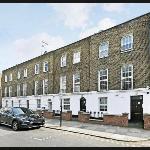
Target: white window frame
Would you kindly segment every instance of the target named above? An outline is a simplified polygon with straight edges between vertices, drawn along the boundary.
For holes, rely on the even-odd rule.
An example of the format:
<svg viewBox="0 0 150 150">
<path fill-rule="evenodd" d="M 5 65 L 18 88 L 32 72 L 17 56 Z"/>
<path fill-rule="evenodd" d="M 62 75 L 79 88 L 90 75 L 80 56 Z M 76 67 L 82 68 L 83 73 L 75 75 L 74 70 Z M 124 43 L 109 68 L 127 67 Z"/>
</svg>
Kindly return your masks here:
<svg viewBox="0 0 150 150">
<path fill-rule="evenodd" d="M 108 57 L 109 51 L 109 42 L 107 41 L 108 42 L 104 42 L 100 43 L 99 48 L 99 58 L 101 58 Z"/>
<path fill-rule="evenodd" d="M 77 72 L 73 74 L 73 92 L 80 92 L 80 72 Z M 75 83 L 75 80 L 76 76 L 79 76 L 79 82 Z M 76 91 L 77 86 L 79 89 Z"/>
<path fill-rule="evenodd" d="M 108 73 L 108 69 L 100 69 L 102 70 L 98 71 L 98 91 L 107 90 L 108 90 Z M 102 71 L 107 71 L 107 79 L 105 79 L 101 80 L 100 77 L 100 72 L 104 72 Z M 107 83 L 107 89 L 101 89 L 100 87 L 101 83 L 99 83 L 104 81 L 106 81 Z"/>
<path fill-rule="evenodd" d="M 69 111 L 70 109 L 70 98 L 63 98 L 63 110 L 65 111 Z M 69 109 L 67 108 L 65 107 L 69 107 Z M 69 103 L 68 101 L 69 99 Z"/>
<path fill-rule="evenodd" d="M 124 89 L 123 88 L 123 83 L 122 83 L 124 79 L 131 78 L 131 89 L 126 89 L 128 90 L 132 90 L 133 88 L 133 65 L 131 64 L 124 64 L 121 68 L 121 90 L 126 90 Z M 127 68 L 131 67 L 131 76 L 129 76 L 123 77 L 123 67 L 129 67 Z M 128 76 L 129 74 L 129 68 L 128 70 Z"/>
<path fill-rule="evenodd" d="M 133 34 L 131 33 L 129 34 L 125 34 L 127 35 L 122 36 L 121 41 L 121 52 L 127 52 L 132 50 L 133 48 Z M 126 45 L 128 45 L 131 44 L 131 47 L 126 47 Z M 132 38 L 131 39 L 131 40 L 128 39 Z M 124 49 L 124 47 L 125 47 L 125 48 Z"/>
<path fill-rule="evenodd" d="M 17 79 L 20 79 L 21 75 L 20 71 L 18 71 L 17 74 Z"/>
<path fill-rule="evenodd" d="M 79 63 L 80 61 L 80 51 L 76 52 L 74 52 L 73 57 L 73 64 Z"/>
<path fill-rule="evenodd" d="M 6 98 L 7 96 L 7 87 L 5 87 L 4 92 Z"/>
<path fill-rule="evenodd" d="M 43 62 L 43 72 L 48 72 L 48 61 L 44 61 L 46 62 Z"/>
<path fill-rule="evenodd" d="M 39 82 L 37 81 L 35 81 L 34 84 L 35 88 L 34 89 L 34 95 L 38 95 L 38 86 Z"/>
<path fill-rule="evenodd" d="M 6 83 L 8 78 L 6 74 L 5 76 L 5 81 Z"/>
<path fill-rule="evenodd" d="M 67 55 L 65 54 L 64 53 L 61 57 L 61 67 L 65 67 L 66 65 L 66 59 Z"/>
<path fill-rule="evenodd" d="M 37 99 L 37 109 L 40 109 L 41 107 L 41 99 Z"/>
<path fill-rule="evenodd" d="M 9 81 L 12 81 L 12 73 L 10 73 L 9 77 Z"/>
<path fill-rule="evenodd" d="M 62 93 L 66 93 L 66 75 L 62 76 L 60 76 L 60 90 Z"/>
<path fill-rule="evenodd" d="M 27 96 L 27 83 L 23 83 L 23 96 Z"/>
<path fill-rule="evenodd" d="M 48 79 L 44 79 L 43 82 L 43 95 L 48 94 Z M 47 91 L 46 92 L 46 90 L 47 90 Z"/>
<path fill-rule="evenodd" d="M 27 77 L 27 68 L 25 68 L 24 71 L 24 77 Z"/>
<path fill-rule="evenodd" d="M 12 97 L 12 86 L 9 86 L 9 97 Z"/>
<path fill-rule="evenodd" d="M 20 86 L 22 85 L 18 84 L 17 85 L 17 96 L 21 96 L 20 95 L 21 90 L 20 92 Z"/>
<path fill-rule="evenodd" d="M 39 74 L 39 64 L 35 64 L 35 74 Z"/>
<path fill-rule="evenodd" d="M 107 112 L 108 110 L 108 97 L 99 97 L 99 108 L 100 112 Z M 105 107 L 104 108 L 104 110 L 101 110 L 101 106 Z M 101 103 L 102 98 L 104 101 L 104 103 Z M 106 103 L 105 104 L 105 102 L 106 102 Z"/>
</svg>

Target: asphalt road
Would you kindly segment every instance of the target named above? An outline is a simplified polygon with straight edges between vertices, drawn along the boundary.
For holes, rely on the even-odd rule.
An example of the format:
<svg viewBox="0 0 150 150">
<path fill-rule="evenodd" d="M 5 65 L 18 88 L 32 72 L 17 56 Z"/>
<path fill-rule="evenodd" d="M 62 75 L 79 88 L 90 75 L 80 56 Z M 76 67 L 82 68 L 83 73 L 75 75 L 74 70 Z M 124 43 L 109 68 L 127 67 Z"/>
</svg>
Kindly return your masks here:
<svg viewBox="0 0 150 150">
<path fill-rule="evenodd" d="M 17 132 L 12 130 L 11 128 L 3 125 L 0 125 L 0 147 L 126 147 L 137 146 L 135 145 L 130 143 L 112 140 L 110 139 L 105 139 L 97 137 L 90 136 L 88 135 L 84 135 L 76 133 L 72 133 L 64 131 L 51 129 L 42 127 L 39 129 L 34 129 L 17 131 Z"/>
</svg>

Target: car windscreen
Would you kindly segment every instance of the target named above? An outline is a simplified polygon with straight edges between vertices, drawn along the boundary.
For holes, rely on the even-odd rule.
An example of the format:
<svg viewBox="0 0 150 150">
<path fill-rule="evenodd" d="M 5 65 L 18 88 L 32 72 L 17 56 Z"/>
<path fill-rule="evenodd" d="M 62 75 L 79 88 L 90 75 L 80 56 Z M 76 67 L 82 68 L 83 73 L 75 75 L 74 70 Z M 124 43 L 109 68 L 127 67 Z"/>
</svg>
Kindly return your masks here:
<svg viewBox="0 0 150 150">
<path fill-rule="evenodd" d="M 23 110 L 20 108 L 13 108 L 13 112 L 16 116 L 17 115 L 25 114 Z"/>
<path fill-rule="evenodd" d="M 27 108 L 21 108 L 24 113 L 29 114 L 33 114 L 35 113 L 31 110 Z"/>
</svg>

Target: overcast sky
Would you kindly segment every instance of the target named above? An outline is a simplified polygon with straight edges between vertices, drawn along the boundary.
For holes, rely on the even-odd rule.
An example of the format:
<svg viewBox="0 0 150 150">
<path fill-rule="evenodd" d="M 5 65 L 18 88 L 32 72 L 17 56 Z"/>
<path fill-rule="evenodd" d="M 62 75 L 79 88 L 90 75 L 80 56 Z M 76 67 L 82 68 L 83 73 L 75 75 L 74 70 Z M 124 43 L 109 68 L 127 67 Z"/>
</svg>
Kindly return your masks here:
<svg viewBox="0 0 150 150">
<path fill-rule="evenodd" d="M 46 3 L 9 3 L 1 3 L 0 6 L 0 72 L 12 66 L 40 55 L 45 51 L 51 51 L 63 46 L 64 46 L 100 31 L 111 27 L 124 22 L 131 19 L 144 14 L 150 12 L 150 3 L 112 3 L 74 3 L 76 4 L 71 3 L 67 4 L 59 3 L 50 4 Z M 49 44 L 42 48 L 42 40 Z"/>
</svg>

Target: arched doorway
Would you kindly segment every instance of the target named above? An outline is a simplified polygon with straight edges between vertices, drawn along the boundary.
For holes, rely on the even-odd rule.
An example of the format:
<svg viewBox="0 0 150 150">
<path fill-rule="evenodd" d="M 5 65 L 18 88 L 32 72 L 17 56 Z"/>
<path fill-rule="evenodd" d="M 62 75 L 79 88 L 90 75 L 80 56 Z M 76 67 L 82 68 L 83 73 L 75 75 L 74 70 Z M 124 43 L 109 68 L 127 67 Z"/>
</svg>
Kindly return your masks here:
<svg viewBox="0 0 150 150">
<path fill-rule="evenodd" d="M 81 97 L 80 102 L 80 111 L 82 111 L 86 112 L 86 99 L 83 97 Z"/>
</svg>

